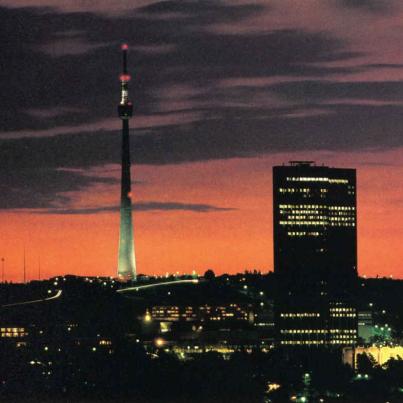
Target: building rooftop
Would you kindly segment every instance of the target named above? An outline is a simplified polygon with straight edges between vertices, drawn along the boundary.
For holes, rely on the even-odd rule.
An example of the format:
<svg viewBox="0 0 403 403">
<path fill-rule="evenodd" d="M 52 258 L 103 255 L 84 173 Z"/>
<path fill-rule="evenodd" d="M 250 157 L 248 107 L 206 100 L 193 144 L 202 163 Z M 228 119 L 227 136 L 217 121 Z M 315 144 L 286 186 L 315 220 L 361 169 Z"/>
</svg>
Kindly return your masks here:
<svg viewBox="0 0 403 403">
<path fill-rule="evenodd" d="M 293 161 L 289 161 L 289 164 L 292 166 L 316 166 L 315 161 L 305 161 L 295 160 Z"/>
</svg>

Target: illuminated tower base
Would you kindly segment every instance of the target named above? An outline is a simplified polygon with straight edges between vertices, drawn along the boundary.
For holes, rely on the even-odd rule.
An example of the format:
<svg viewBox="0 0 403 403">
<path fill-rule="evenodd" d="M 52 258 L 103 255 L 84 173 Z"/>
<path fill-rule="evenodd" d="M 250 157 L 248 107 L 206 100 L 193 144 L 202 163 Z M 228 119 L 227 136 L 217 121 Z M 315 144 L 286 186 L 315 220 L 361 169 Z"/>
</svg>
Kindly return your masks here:
<svg viewBox="0 0 403 403">
<path fill-rule="evenodd" d="M 129 123 L 132 113 L 132 105 L 128 98 L 128 83 L 130 76 L 127 72 L 127 45 L 122 45 L 123 57 L 123 72 L 120 77 L 121 89 L 121 99 L 118 108 L 118 112 L 122 122 L 122 161 L 121 184 L 120 226 L 119 246 L 118 267 L 118 278 L 124 281 L 136 280 L 136 268 L 134 246 L 132 216 L 131 189 L 130 160 Z"/>
</svg>

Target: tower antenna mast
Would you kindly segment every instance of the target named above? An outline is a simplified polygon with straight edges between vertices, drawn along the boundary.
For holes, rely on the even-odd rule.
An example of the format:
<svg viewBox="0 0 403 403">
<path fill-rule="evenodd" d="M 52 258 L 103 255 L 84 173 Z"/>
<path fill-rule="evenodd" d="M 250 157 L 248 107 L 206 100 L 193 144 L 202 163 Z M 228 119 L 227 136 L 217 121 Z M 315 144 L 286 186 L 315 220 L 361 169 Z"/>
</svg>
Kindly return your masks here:
<svg viewBox="0 0 403 403">
<path fill-rule="evenodd" d="M 131 78 L 128 73 L 127 64 L 127 60 L 128 44 L 123 44 L 121 48 L 122 52 L 122 72 L 120 76 L 120 102 L 118 106 L 118 114 L 122 122 L 122 137 L 121 170 L 121 192 L 120 215 L 119 249 L 118 256 L 118 277 L 123 281 L 132 281 L 136 280 L 136 265 L 134 247 L 132 215 L 131 189 L 130 156 L 129 119 L 132 117 L 133 109 L 132 103 L 129 99 L 128 84 Z"/>
</svg>

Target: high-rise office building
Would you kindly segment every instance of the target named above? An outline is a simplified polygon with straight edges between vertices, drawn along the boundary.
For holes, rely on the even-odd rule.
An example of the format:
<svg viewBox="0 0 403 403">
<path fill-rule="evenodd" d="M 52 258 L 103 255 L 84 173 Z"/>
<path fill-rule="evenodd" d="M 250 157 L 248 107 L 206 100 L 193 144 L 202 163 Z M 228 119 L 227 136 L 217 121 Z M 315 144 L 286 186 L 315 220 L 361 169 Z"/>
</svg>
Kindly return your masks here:
<svg viewBox="0 0 403 403">
<path fill-rule="evenodd" d="M 356 182 L 356 173 L 354 169 L 345 169 L 316 166 L 312 161 L 292 161 L 290 165 L 273 167 L 274 268 L 278 283 L 275 312 L 276 330 L 278 344 L 286 346 L 337 346 L 354 344 L 357 337 L 357 315 L 353 300 L 357 277 Z"/>
</svg>

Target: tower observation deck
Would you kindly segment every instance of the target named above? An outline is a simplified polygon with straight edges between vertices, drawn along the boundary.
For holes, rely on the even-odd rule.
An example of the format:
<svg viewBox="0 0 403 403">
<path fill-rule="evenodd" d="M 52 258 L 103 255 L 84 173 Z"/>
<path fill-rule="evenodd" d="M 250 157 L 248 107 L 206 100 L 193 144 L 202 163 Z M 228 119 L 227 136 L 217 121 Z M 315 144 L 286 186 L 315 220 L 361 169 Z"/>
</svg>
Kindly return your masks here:
<svg viewBox="0 0 403 403">
<path fill-rule="evenodd" d="M 128 88 L 128 84 L 131 78 L 127 70 L 127 56 L 128 44 L 122 44 L 122 60 L 123 68 L 120 77 L 120 102 L 118 106 L 118 114 L 122 122 L 122 133 L 121 188 L 120 219 L 119 247 L 118 258 L 118 277 L 123 281 L 131 281 L 136 279 L 136 265 L 134 247 L 132 215 L 131 189 L 130 158 L 129 120 L 132 116 L 133 106 L 129 99 Z"/>
</svg>

